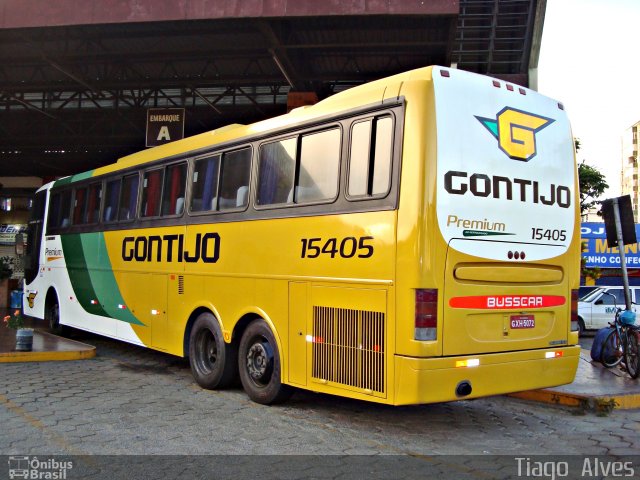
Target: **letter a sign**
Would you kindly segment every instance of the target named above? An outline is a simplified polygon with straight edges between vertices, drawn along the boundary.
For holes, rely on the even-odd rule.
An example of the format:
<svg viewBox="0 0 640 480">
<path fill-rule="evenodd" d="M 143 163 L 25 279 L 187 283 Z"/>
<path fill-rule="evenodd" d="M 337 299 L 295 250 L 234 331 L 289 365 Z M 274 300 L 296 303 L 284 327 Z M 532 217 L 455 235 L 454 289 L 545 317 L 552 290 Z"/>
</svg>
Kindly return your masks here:
<svg viewBox="0 0 640 480">
<path fill-rule="evenodd" d="M 185 110 L 181 108 L 151 108 L 147 110 L 146 147 L 153 147 L 184 138 L 184 126 Z"/>
</svg>

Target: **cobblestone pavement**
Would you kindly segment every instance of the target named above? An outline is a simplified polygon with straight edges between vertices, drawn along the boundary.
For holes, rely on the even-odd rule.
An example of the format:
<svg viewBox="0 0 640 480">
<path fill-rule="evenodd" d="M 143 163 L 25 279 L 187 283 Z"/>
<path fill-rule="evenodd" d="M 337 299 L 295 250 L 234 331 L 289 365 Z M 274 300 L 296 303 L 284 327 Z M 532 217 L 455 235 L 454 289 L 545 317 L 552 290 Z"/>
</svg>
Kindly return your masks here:
<svg viewBox="0 0 640 480">
<path fill-rule="evenodd" d="M 416 456 L 442 454 L 475 454 L 534 455 L 538 454 L 631 455 L 640 453 L 640 410 L 615 411 L 603 416 L 503 397 L 421 406 L 391 407 L 299 391 L 285 405 L 268 407 L 252 403 L 240 388 L 221 391 L 205 391 L 194 384 L 187 361 L 175 357 L 79 332 L 75 337 L 98 346 L 96 359 L 67 362 L 4 364 L 0 367 L 0 455 L 167 454 L 305 454 L 311 455 L 407 454 Z"/>
</svg>

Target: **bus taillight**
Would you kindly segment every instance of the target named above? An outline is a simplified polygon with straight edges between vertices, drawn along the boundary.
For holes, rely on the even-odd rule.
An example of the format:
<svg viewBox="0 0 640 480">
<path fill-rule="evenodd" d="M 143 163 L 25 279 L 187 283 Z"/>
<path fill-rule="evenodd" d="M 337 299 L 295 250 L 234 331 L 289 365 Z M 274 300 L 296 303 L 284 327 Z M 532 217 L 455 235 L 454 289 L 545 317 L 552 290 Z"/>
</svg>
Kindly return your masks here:
<svg viewBox="0 0 640 480">
<path fill-rule="evenodd" d="M 414 340 L 435 340 L 437 337 L 437 317 L 438 293 L 437 289 L 416 289 L 415 317 L 415 329 Z"/>
<path fill-rule="evenodd" d="M 579 290 L 575 289 L 576 290 L 571 290 L 571 331 L 579 331 L 578 303 L 579 294 Z"/>
</svg>

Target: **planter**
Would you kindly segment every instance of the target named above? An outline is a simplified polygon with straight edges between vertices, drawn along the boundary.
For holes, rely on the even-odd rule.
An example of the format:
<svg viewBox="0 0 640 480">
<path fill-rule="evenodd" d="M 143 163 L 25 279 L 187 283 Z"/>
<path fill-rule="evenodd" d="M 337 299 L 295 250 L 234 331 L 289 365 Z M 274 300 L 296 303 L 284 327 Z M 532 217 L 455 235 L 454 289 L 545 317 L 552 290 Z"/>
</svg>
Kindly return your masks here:
<svg viewBox="0 0 640 480">
<path fill-rule="evenodd" d="M 21 328 L 16 330 L 16 351 L 32 351 L 33 339 L 34 330 L 31 328 Z"/>
</svg>

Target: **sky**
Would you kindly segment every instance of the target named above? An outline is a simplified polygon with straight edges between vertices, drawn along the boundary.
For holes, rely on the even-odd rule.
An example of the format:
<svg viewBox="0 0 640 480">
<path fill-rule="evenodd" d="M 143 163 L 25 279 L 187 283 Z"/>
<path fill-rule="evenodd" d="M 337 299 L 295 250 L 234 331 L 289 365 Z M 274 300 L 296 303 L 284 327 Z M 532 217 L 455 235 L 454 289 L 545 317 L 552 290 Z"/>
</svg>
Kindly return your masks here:
<svg viewBox="0 0 640 480">
<path fill-rule="evenodd" d="M 624 130 L 640 120 L 640 0 L 547 0 L 538 70 L 538 91 L 563 103 L 571 121 L 574 137 L 580 139 L 581 145 L 577 158 L 598 169 L 605 174 L 610 187 L 601 198 L 620 196 L 621 140 Z"/>
</svg>

